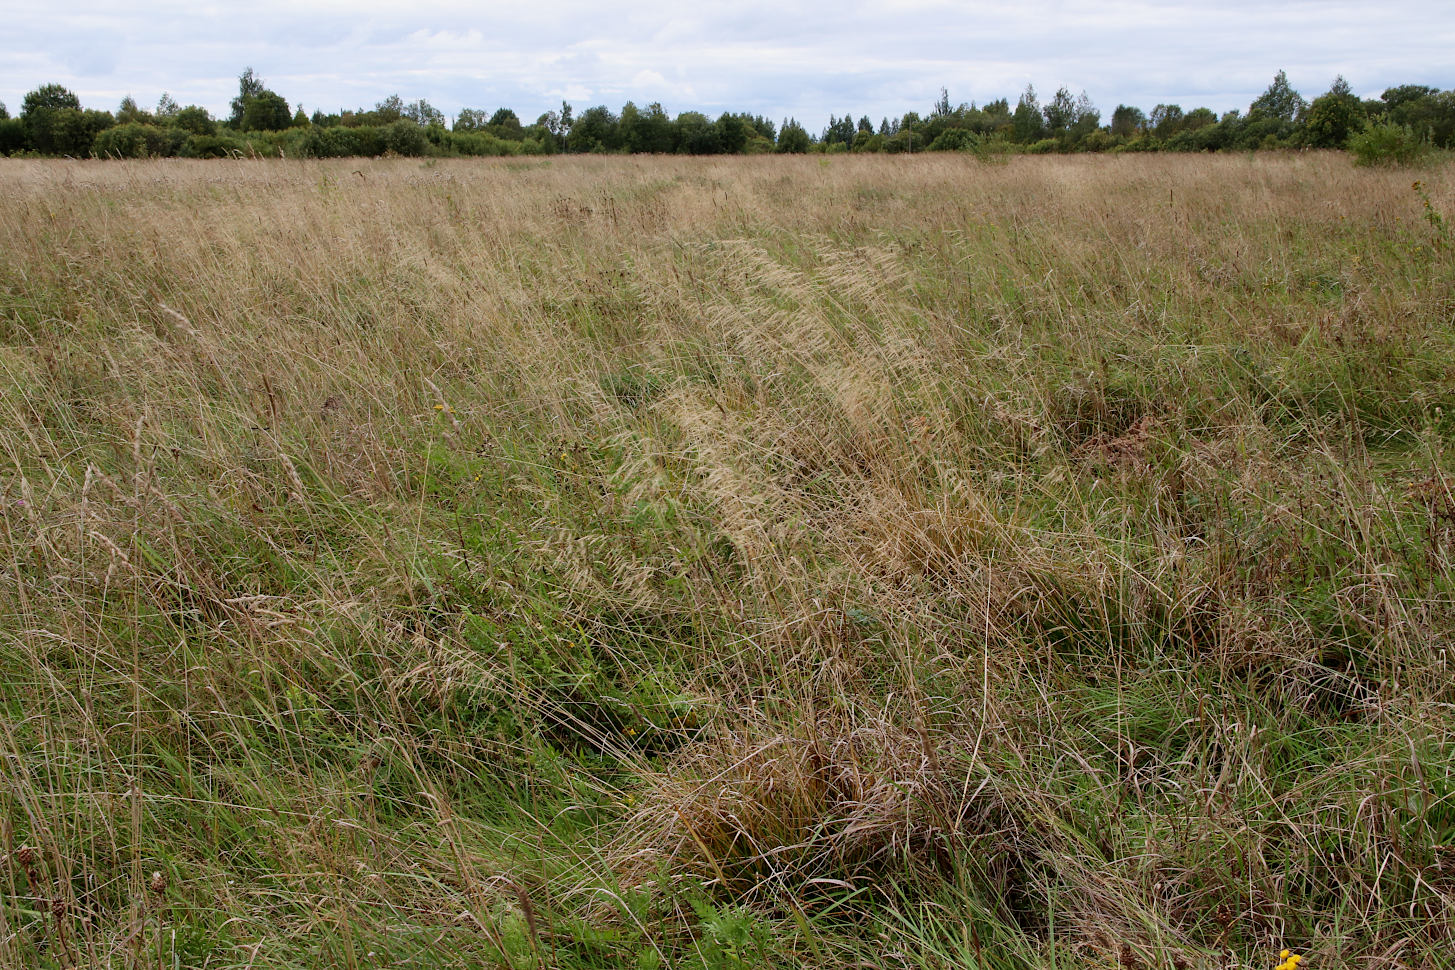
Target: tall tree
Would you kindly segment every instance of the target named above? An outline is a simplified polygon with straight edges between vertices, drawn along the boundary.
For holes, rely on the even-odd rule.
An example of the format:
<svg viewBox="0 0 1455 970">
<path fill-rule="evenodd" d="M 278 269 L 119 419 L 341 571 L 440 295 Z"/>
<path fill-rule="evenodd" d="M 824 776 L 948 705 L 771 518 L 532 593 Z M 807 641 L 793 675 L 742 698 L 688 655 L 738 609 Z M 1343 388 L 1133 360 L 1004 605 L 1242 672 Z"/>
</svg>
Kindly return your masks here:
<svg viewBox="0 0 1455 970">
<path fill-rule="evenodd" d="M 1344 78 L 1337 76 L 1328 92 L 1314 99 L 1308 110 L 1304 131 L 1307 142 L 1311 147 L 1330 148 L 1344 148 L 1351 135 L 1360 130 L 1364 122 L 1364 108 L 1359 98 L 1353 94 Z"/>
<path fill-rule="evenodd" d="M 44 85 L 26 94 L 22 102 L 20 118 L 25 127 L 27 140 L 31 149 L 45 155 L 63 150 L 59 144 L 61 121 L 66 117 L 62 112 L 80 112 L 80 101 L 73 92 L 59 84 Z"/>
<path fill-rule="evenodd" d="M 263 81 L 256 76 L 253 68 L 249 65 L 239 77 L 239 94 L 231 100 L 231 114 L 229 120 L 229 126 L 240 129 L 248 100 L 265 91 Z"/>
<path fill-rule="evenodd" d="M 1111 134 L 1126 137 L 1131 137 L 1146 127 L 1148 123 L 1145 115 L 1141 109 L 1134 106 L 1120 104 L 1113 112 L 1110 124 Z"/>
<path fill-rule="evenodd" d="M 1269 88 L 1250 105 L 1249 117 L 1255 119 L 1268 118 L 1291 123 L 1307 107 L 1307 103 L 1291 85 L 1284 70 L 1279 70 Z"/>
<path fill-rule="evenodd" d="M 1020 97 L 1012 118 L 1012 130 L 1015 141 L 1022 143 L 1030 143 L 1042 137 L 1043 131 L 1043 120 L 1039 103 L 1034 87 L 1030 84 Z"/>
</svg>

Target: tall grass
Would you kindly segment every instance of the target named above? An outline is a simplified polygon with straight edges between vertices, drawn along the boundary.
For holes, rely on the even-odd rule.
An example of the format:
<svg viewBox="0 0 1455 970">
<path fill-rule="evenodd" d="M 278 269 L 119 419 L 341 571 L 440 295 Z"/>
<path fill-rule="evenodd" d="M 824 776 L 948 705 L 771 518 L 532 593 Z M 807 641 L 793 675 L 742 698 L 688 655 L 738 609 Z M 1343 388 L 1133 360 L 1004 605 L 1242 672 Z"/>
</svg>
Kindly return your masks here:
<svg viewBox="0 0 1455 970">
<path fill-rule="evenodd" d="M 11 162 L 0 169 L 0 637 L 0 966 L 528 966 L 1267 967 L 1286 946 L 1316 966 L 1451 967 L 1455 888 L 1455 602 L 1455 270 L 1441 218 L 1455 210 L 1452 173 L 1356 170 L 1344 156 L 1022 158 L 1000 165 L 941 155 L 921 158 L 558 159 L 536 162 Z"/>
</svg>

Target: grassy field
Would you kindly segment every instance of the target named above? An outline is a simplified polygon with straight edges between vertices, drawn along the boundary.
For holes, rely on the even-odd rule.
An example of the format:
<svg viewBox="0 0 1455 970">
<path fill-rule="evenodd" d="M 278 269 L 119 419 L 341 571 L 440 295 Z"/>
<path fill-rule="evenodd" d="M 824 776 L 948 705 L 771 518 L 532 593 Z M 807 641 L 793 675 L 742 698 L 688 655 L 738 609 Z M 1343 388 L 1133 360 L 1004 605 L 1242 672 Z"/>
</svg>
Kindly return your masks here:
<svg viewBox="0 0 1455 970">
<path fill-rule="evenodd" d="M 954 156 L 486 161 L 0 163 L 0 967 L 539 967 L 1272 968 L 1287 947 L 1318 967 L 1455 967 L 1455 239 L 1455 169 L 1360 171 L 1341 155 L 1022 157 L 997 165 Z"/>
</svg>

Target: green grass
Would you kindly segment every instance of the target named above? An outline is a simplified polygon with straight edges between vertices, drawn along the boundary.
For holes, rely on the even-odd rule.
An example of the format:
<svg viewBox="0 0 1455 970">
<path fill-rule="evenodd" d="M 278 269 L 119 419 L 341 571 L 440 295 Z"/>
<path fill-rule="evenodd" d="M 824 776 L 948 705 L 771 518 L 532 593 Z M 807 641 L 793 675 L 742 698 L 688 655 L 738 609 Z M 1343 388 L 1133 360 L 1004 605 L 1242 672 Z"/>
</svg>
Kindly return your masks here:
<svg viewBox="0 0 1455 970">
<path fill-rule="evenodd" d="M 1317 966 L 1448 968 L 1455 907 L 1455 696 L 1447 654 L 1455 640 L 1455 271 L 1442 222 L 1455 203 L 1450 173 L 1358 169 L 1341 155 L 1254 157 L 917 158 L 558 159 L 547 166 L 488 161 L 338 163 L 12 162 L 0 174 L 0 857 L 0 965 L 31 967 L 679 967 L 1271 968 L 1285 946 Z"/>
</svg>

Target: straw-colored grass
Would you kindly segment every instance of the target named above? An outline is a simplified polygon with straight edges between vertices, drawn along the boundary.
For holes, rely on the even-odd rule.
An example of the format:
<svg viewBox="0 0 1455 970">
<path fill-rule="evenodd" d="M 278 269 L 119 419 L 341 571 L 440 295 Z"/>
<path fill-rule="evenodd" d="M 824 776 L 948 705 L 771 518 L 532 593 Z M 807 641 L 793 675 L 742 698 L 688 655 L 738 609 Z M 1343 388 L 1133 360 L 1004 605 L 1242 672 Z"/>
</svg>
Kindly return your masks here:
<svg viewBox="0 0 1455 970">
<path fill-rule="evenodd" d="M 1271 967 L 1287 947 L 1317 967 L 1448 968 L 1455 925 L 1455 268 L 1445 214 L 1455 214 L 1455 174 L 1356 170 L 1341 154 L 1249 157 L 1026 157 L 991 165 L 957 157 L 139 163 L 6 162 L 0 173 L 0 967 L 340 966 Z"/>
</svg>

